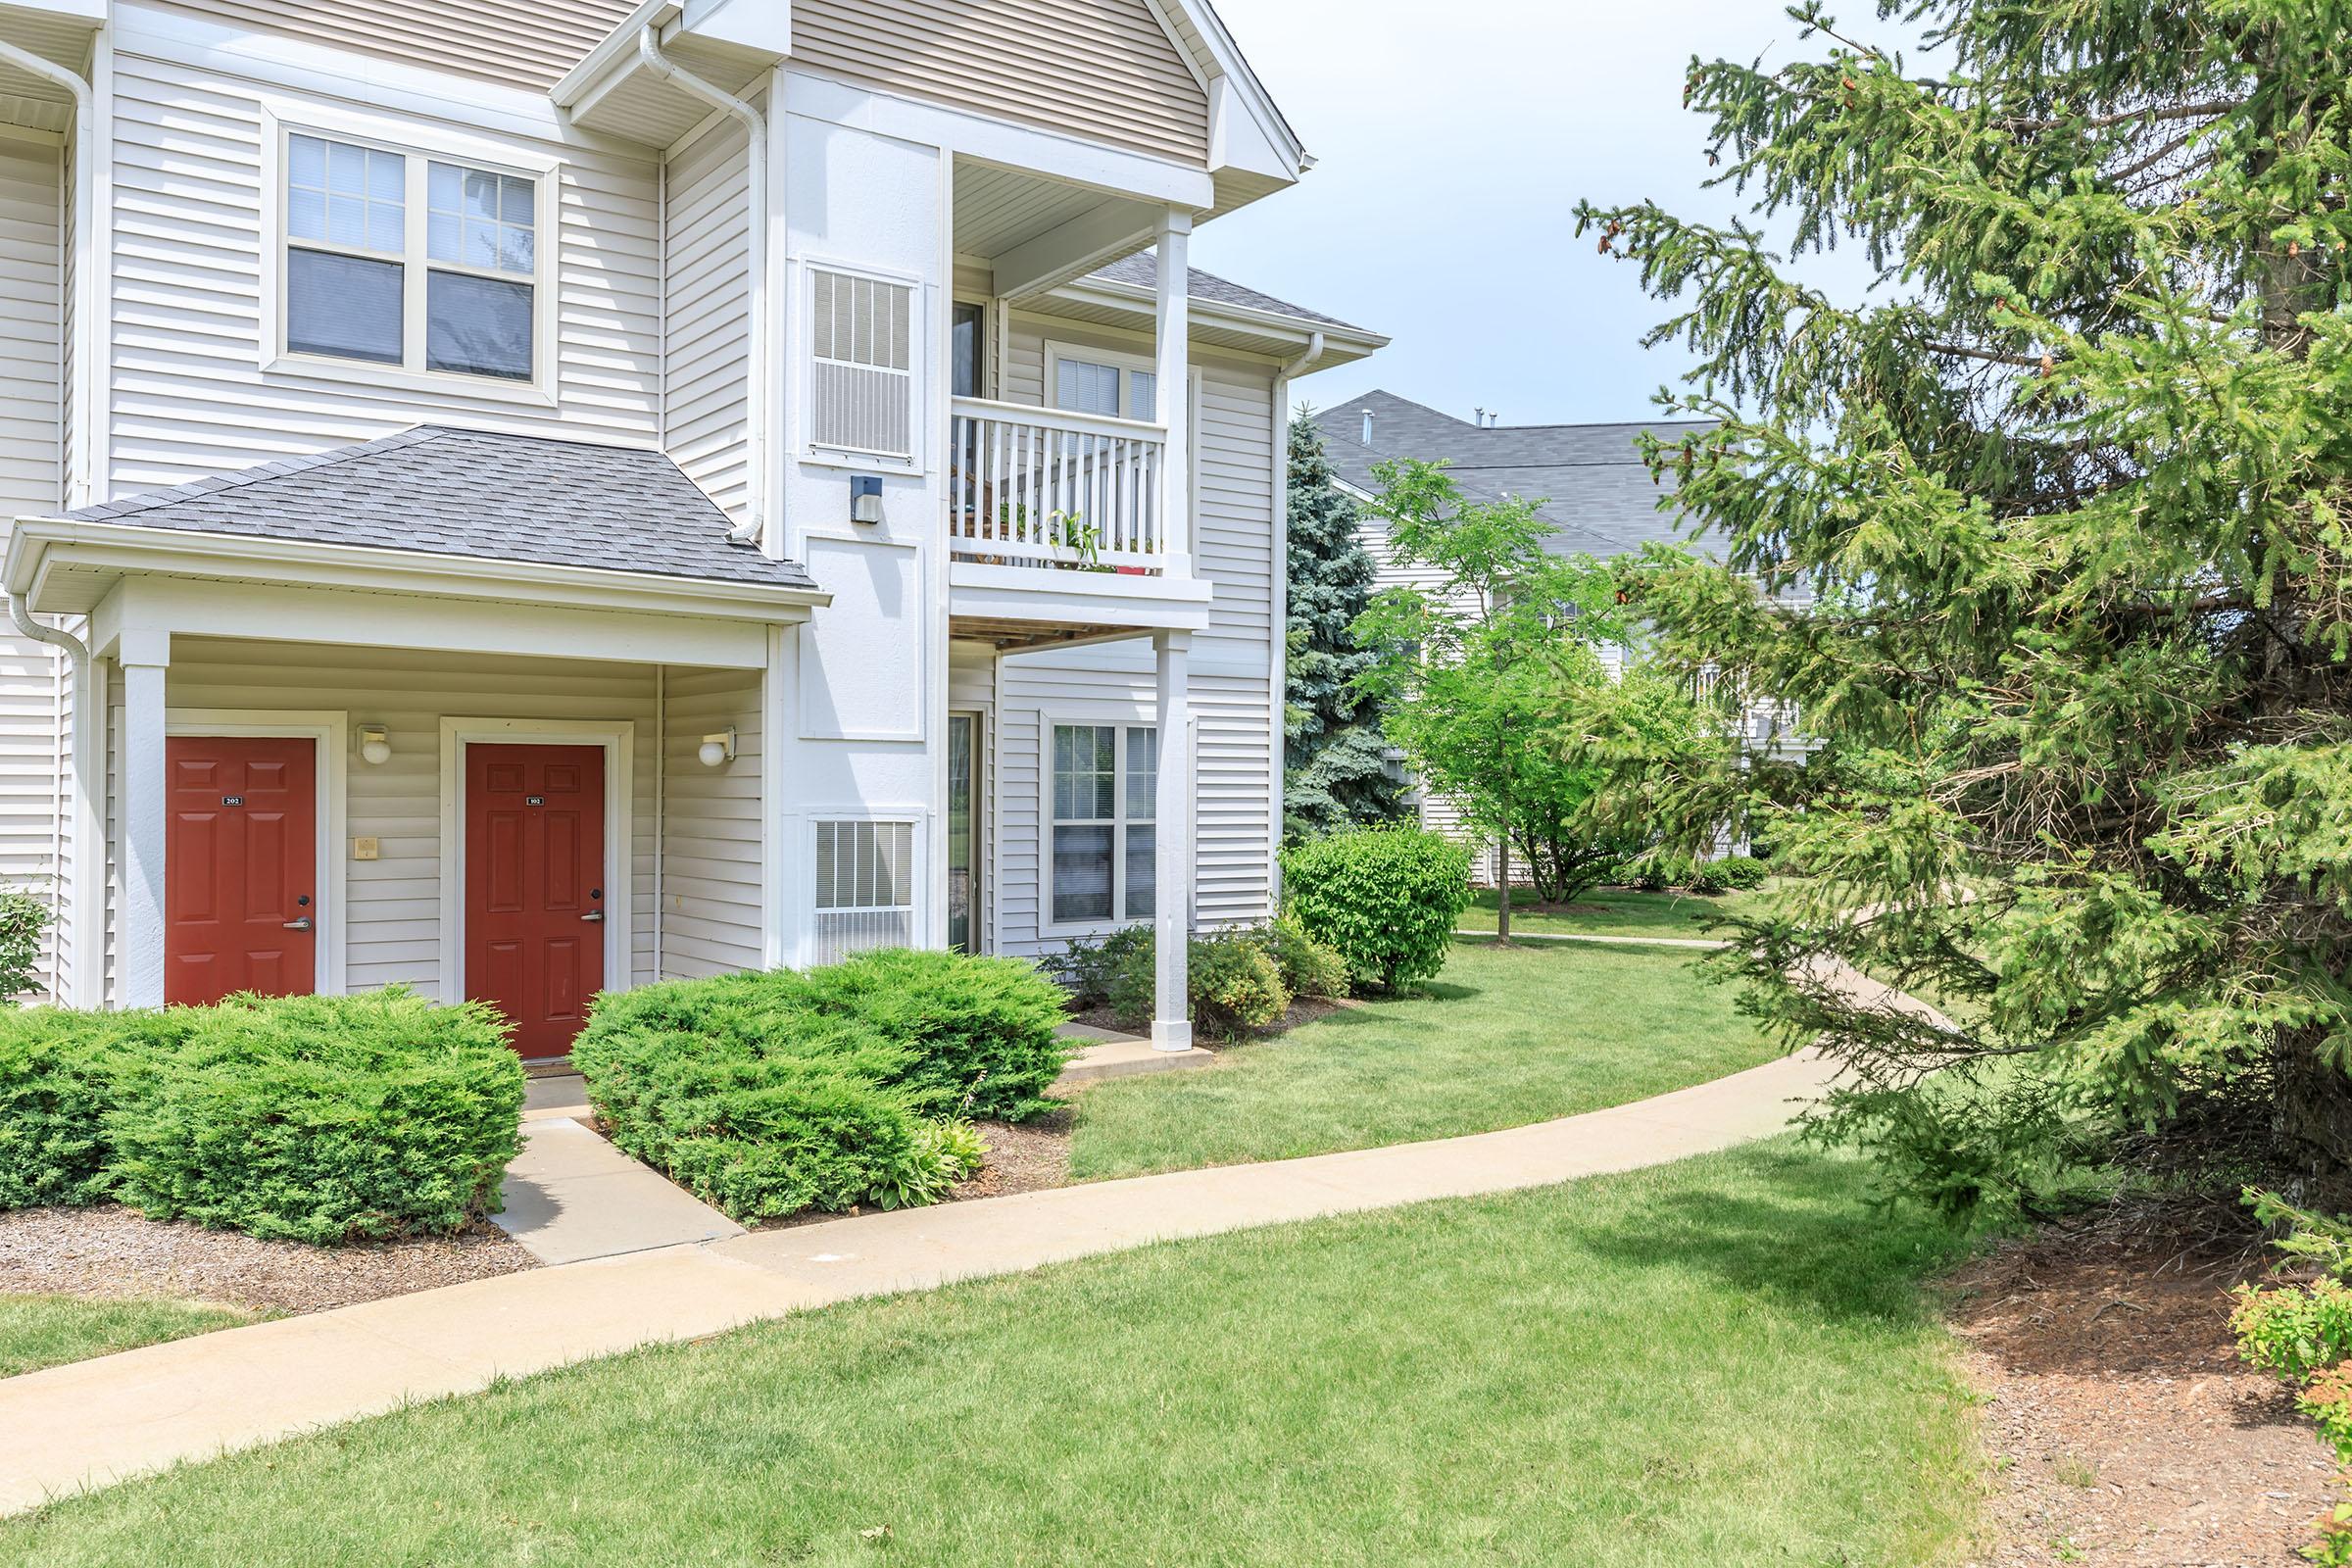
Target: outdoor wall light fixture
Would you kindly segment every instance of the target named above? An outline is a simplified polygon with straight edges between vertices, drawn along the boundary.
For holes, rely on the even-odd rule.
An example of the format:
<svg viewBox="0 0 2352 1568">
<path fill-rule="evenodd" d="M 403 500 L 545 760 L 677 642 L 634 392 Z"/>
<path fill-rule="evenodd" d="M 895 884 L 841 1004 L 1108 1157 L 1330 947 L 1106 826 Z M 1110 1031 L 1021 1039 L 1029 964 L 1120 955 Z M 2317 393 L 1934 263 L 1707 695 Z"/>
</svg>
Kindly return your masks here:
<svg viewBox="0 0 2352 1568">
<path fill-rule="evenodd" d="M 883 522 L 882 500 L 882 479 L 876 475 L 854 475 L 851 480 L 852 509 L 851 516 L 854 523 L 873 525 Z"/>
<path fill-rule="evenodd" d="M 368 724 L 358 727 L 357 734 L 360 755 L 365 761 L 372 765 L 380 765 L 388 761 L 392 755 L 387 728 L 379 724 Z"/>
<path fill-rule="evenodd" d="M 704 766 L 715 768 L 733 760 L 737 753 L 738 732 L 735 726 L 728 726 L 724 731 L 704 736 L 697 756 Z"/>
</svg>

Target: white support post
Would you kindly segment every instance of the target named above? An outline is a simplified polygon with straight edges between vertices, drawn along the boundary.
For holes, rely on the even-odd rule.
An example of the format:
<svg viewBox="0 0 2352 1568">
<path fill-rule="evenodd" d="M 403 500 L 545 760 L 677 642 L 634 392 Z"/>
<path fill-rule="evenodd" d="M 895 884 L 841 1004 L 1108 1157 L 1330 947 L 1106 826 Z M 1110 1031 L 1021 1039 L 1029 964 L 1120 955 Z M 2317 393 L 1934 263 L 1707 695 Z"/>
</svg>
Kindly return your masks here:
<svg viewBox="0 0 2352 1568">
<path fill-rule="evenodd" d="M 121 952 L 118 1000 L 126 1007 L 161 1006 L 166 993 L 166 868 L 169 826 L 167 753 L 167 676 L 170 660 L 170 633 L 124 631 L 119 655 L 123 686 Z"/>
<path fill-rule="evenodd" d="M 1193 770 L 1190 758 L 1189 633 L 1166 631 L 1155 633 L 1158 751 L 1154 815 L 1155 878 L 1154 905 L 1155 1001 L 1151 1039 L 1155 1049 L 1170 1052 L 1188 1051 L 1194 1042 L 1189 1009 L 1189 947 L 1195 859 L 1192 842 Z"/>
<path fill-rule="evenodd" d="M 1189 346 L 1189 240 L 1194 221 L 1188 210 L 1171 206 L 1162 216 L 1156 242 L 1155 419 L 1165 430 L 1162 482 L 1165 575 L 1186 578 L 1193 572 L 1194 534 L 1190 487 L 1191 405 Z"/>
<path fill-rule="evenodd" d="M 797 679 L 798 627 L 771 627 L 767 629 L 768 651 L 761 683 L 760 753 L 761 845 L 762 966 L 771 970 L 789 966 L 803 958 L 801 935 L 794 922 L 796 847 L 793 837 L 801 819 L 786 816 L 787 785 L 784 768 L 790 718 L 789 696 Z"/>
</svg>

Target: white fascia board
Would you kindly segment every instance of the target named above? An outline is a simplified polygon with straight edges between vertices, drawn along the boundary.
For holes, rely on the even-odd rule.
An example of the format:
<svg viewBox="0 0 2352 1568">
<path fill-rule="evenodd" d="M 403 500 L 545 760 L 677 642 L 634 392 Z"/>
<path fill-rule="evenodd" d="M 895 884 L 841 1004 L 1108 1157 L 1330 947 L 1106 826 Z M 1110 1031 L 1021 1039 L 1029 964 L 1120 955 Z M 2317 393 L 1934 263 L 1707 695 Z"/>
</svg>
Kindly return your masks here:
<svg viewBox="0 0 2352 1568">
<path fill-rule="evenodd" d="M 687 0 L 680 24 L 685 32 L 719 43 L 761 52 L 780 58 L 791 53 L 791 6 L 770 0 Z"/>
<path fill-rule="evenodd" d="M 1214 67 L 1212 77 L 1232 83 L 1232 97 L 1224 107 L 1225 114 L 1246 114 L 1268 148 L 1282 160 L 1282 166 L 1261 172 L 1296 178 L 1312 167 L 1313 161 L 1210 4 L 1200 0 L 1157 0 L 1161 4 L 1181 12 L 1204 41 Z M 1178 37 L 1177 48 L 1184 49 L 1184 41 Z M 1217 107 L 1212 91 L 1212 108 Z"/>
<path fill-rule="evenodd" d="M 118 52 L 222 73 L 252 81 L 365 104 L 370 109 L 555 142 L 574 142 L 642 158 L 642 147 L 570 127 L 548 96 L 468 77 L 457 77 L 383 58 L 361 56 L 288 35 L 224 24 L 186 12 L 158 10 L 119 0 L 112 31 Z"/>
<path fill-rule="evenodd" d="M 1203 579 L 1129 576 L 956 562 L 950 566 L 952 615 L 1035 622 L 1043 632 L 1057 626 L 1099 626 L 1155 630 L 1206 631 L 1213 600 L 1213 586 Z"/>
<path fill-rule="evenodd" d="M 23 518 L 12 532 L 3 568 L 8 592 L 39 607 L 44 583 L 61 568 L 237 579 L 262 571 L 269 581 L 371 592 L 419 592 L 572 608 L 722 614 L 766 622 L 798 622 L 832 601 L 828 593 L 812 590 L 386 549 L 56 518 Z"/>
<path fill-rule="evenodd" d="M 574 109 L 593 87 L 600 91 L 611 84 L 602 78 L 625 74 L 630 62 L 638 56 L 640 31 L 649 25 L 663 29 L 682 14 L 677 0 L 644 0 L 548 90 L 548 99 L 560 109 Z"/>
<path fill-rule="evenodd" d="M 789 64 L 786 94 L 791 114 L 945 150 L 949 153 L 1146 201 L 1205 211 L 1215 206 L 1214 182 L 1206 170 L 1151 155 L 1126 151 L 1065 134 L 891 94 Z"/>
<path fill-rule="evenodd" d="M 1372 354 L 1393 341 L 1384 335 L 1333 323 L 1264 311 L 1195 295 L 1189 305 L 1194 326 L 1210 325 L 1263 333 L 1270 338 L 1269 352 L 1304 346 L 1319 331 L 1326 337 L 1326 352 L 1315 368 L 1323 370 Z M 1095 277 L 1082 277 L 1052 291 L 1054 296 L 1151 316 L 1156 309 L 1156 291 L 1143 286 Z"/>
</svg>

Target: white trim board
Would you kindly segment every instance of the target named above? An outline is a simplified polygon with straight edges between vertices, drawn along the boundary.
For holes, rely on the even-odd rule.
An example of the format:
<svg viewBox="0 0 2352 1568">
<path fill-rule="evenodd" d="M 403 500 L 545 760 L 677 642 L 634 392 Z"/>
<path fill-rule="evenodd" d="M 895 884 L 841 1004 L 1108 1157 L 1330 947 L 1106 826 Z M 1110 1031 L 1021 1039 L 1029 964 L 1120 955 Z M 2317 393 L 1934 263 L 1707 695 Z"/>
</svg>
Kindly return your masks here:
<svg viewBox="0 0 2352 1568">
<path fill-rule="evenodd" d="M 445 1003 L 465 999 L 465 790 L 464 748 L 470 744 L 595 745 L 605 749 L 606 762 L 606 990 L 626 990 L 633 984 L 633 756 L 636 726 L 633 720 L 604 721 L 445 716 L 440 719 L 440 863 L 441 869 L 440 994 Z"/>
<path fill-rule="evenodd" d="M 345 993 L 350 923 L 347 917 L 347 861 L 345 838 L 348 797 L 348 713 L 342 710 L 166 708 L 166 737 L 276 738 L 312 739 L 317 749 L 315 768 L 318 898 L 318 904 L 314 984 L 317 995 L 341 995 Z"/>
</svg>

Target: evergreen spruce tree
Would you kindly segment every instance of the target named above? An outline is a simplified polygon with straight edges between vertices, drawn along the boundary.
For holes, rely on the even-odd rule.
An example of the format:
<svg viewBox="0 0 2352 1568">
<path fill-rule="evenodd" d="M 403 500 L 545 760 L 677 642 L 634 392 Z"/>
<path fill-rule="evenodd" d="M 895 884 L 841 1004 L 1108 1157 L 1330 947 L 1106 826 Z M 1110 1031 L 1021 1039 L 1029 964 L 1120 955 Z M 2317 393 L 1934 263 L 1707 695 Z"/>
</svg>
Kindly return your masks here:
<svg viewBox="0 0 2352 1568">
<path fill-rule="evenodd" d="M 1338 488 L 1319 428 L 1302 408 L 1290 425 L 1288 496 L 1288 641 L 1286 734 L 1285 833 L 1290 840 L 1396 817 L 1401 811 L 1398 787 L 1389 773 L 1377 701 L 1355 684 L 1375 661 L 1348 631 L 1369 601 L 1375 567 L 1357 536 L 1357 509 Z"/>
<path fill-rule="evenodd" d="M 1722 428 L 1649 451 L 1728 547 L 1720 566 L 1657 554 L 1635 590 L 1671 654 L 1794 700 L 1831 752 L 1816 770 L 1689 768 L 1646 808 L 1693 839 L 1735 813 L 1821 875 L 1780 917 L 1749 925 L 1751 1002 L 1797 1039 L 1823 1038 L 1851 1073 L 1828 1115 L 1951 1210 L 2023 1203 L 2083 1161 L 2120 1157 L 2234 1179 L 2264 1167 L 2343 1197 L 2352 1154 L 2352 10 L 2311 0 L 1930 0 L 1881 11 L 1930 41 L 1915 62 L 1803 5 L 1807 58 L 1778 68 L 1693 61 L 1686 97 L 1712 124 L 1713 157 L 1755 203 L 1755 223 L 1687 223 L 1649 204 L 1579 211 L 1579 222 L 1678 311 L 1652 337 L 1686 343 L 1700 368 L 1665 404 Z M 1793 278 L 1758 227 L 1810 247 L 1858 245 L 1886 286 L 1847 302 Z M 1870 1006 L 1834 982 L 1840 962 L 1942 1002 L 1945 1018 Z M 1806 614 L 1753 590 L 1814 594 Z"/>
</svg>

